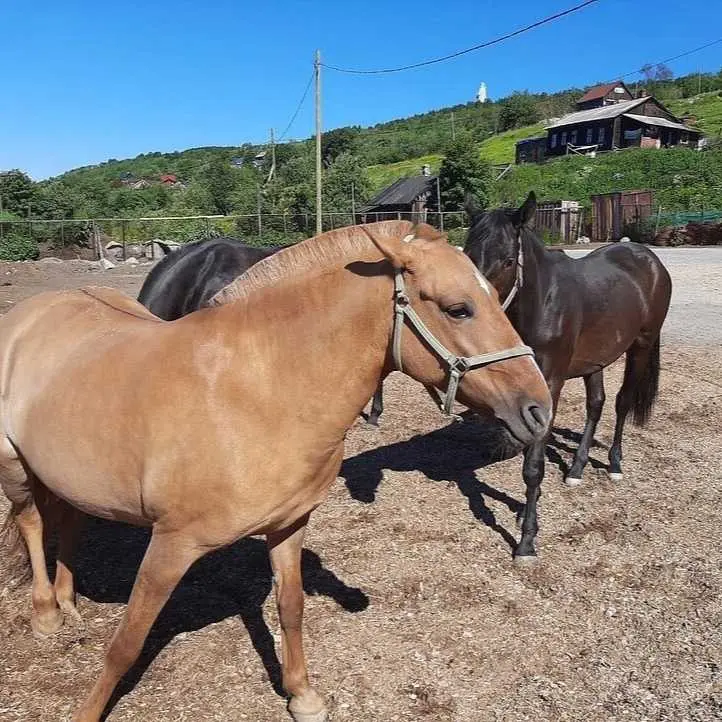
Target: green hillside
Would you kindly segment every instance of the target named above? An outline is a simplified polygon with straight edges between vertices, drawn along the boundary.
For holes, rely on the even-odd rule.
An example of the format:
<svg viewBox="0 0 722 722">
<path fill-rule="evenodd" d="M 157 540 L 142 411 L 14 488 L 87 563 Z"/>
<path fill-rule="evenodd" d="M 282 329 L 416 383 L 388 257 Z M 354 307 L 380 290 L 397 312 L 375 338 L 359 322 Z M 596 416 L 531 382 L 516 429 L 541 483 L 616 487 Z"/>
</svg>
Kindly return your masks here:
<svg viewBox="0 0 722 722">
<path fill-rule="evenodd" d="M 667 105 L 672 113 L 680 117 L 687 115 L 692 115 L 696 117 L 696 124 L 706 135 L 722 137 L 722 95 L 719 90 L 714 92 L 704 93 L 688 98 L 669 101 Z"/>
<path fill-rule="evenodd" d="M 538 122 L 538 124 L 526 126 L 495 135 L 483 141 L 480 145 L 480 156 L 493 164 L 499 164 L 514 163 L 515 157 L 515 146 L 517 141 L 533 137 L 544 134 L 544 124 Z"/>
</svg>

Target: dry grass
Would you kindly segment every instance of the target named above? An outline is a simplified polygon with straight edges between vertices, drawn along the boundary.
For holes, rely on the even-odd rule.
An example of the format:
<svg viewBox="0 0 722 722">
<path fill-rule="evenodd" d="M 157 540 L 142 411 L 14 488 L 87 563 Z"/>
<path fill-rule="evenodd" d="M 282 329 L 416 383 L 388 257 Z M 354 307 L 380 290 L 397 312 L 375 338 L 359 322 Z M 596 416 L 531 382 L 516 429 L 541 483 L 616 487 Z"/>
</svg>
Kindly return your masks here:
<svg viewBox="0 0 722 722">
<path fill-rule="evenodd" d="M 510 563 L 516 513 L 523 498 L 519 458 L 491 464 L 489 434 L 473 424 L 447 426 L 418 386 L 398 374 L 389 380 L 381 430 L 358 423 L 349 433 L 344 474 L 313 518 L 303 563 L 307 598 L 306 643 L 312 677 L 331 708 L 333 720 L 521 721 L 708 721 L 722 718 L 722 507 L 719 503 L 721 349 L 664 346 L 662 393 L 649 428 L 628 427 L 623 483 L 611 484 L 604 471 L 606 449 L 595 447 L 581 488 L 563 488 L 559 466 L 568 463 L 585 410 L 581 384 L 570 382 L 564 393 L 541 502 L 540 568 L 521 572 Z M 142 662 L 109 718 L 113 720 L 247 720 L 268 722 L 287 719 L 282 698 L 277 694 L 276 615 L 270 595 L 270 574 L 263 542 L 251 538 L 206 559 L 191 570 L 158 621 Z M 84 629 L 68 628 L 42 644 L 30 636 L 28 589 L 0 588 L 0 719 L 9 722 L 67 719 L 98 673 L 104 649 L 122 613 L 148 535 L 142 531 L 98 521 L 87 529 L 78 564 Z M 14 286 L 0 289 L 0 300 L 50 287 L 100 281 L 53 268 L 37 277 L 27 270 L 12 275 Z M 620 381 L 620 363 L 607 373 L 608 403 L 596 438 L 609 442 L 613 423 L 613 395 Z M 116 284 L 136 291 L 142 276 L 125 273 Z"/>
</svg>

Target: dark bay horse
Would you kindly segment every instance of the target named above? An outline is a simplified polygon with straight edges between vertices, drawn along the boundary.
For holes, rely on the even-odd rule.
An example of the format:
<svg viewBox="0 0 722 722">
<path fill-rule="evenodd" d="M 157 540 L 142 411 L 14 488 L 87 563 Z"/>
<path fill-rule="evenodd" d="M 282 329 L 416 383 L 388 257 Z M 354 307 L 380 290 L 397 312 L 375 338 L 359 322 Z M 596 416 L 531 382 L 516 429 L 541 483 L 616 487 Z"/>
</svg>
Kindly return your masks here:
<svg viewBox="0 0 722 722">
<path fill-rule="evenodd" d="M 632 411 L 635 424 L 642 425 L 648 420 L 657 395 L 660 366 L 660 332 L 670 304 L 671 278 L 658 257 L 644 245 L 629 243 L 609 245 L 576 260 L 561 252 L 548 250 L 530 229 L 536 212 L 536 199 L 532 192 L 517 211 L 497 210 L 482 213 L 475 207 L 473 199 L 467 199 L 467 209 L 472 219 L 464 251 L 495 288 L 507 308 L 508 317 L 526 344 L 532 347 L 548 384 L 555 409 L 565 380 L 582 376 L 587 394 L 587 419 L 582 438 L 565 481 L 570 486 L 579 485 L 604 402 L 603 369 L 626 353 L 624 379 L 616 399 L 616 423 L 613 442 L 609 451 L 609 476 L 616 481 L 622 480 L 622 435 L 627 414 Z M 522 536 L 515 555 L 522 558 L 536 556 L 534 542 L 537 531 L 536 506 L 544 473 L 545 439 L 524 450 L 523 476 L 526 486 L 526 502 L 522 524 Z"/>
<path fill-rule="evenodd" d="M 546 437 L 553 403 L 540 370 L 500 307 L 496 295 L 468 260 L 428 225 L 389 221 L 331 231 L 267 257 L 217 294 L 207 308 L 172 322 L 162 321 L 137 302 L 110 288 L 44 293 L 17 304 L 0 319 L 0 486 L 11 502 L 10 518 L 26 543 L 33 573 L 31 626 L 38 637 L 57 631 L 74 602 L 72 565 L 66 555 L 61 576 L 50 582 L 43 544 L 44 511 L 35 501 L 41 487 L 70 506 L 92 515 L 151 527 L 152 533 L 124 615 L 110 643 L 99 679 L 75 714 L 74 722 L 98 722 L 117 684 L 138 658 L 151 626 L 185 572 L 202 556 L 248 535 L 266 534 L 274 577 L 281 630 L 283 684 L 290 697 L 289 710 L 297 722 L 321 722 L 327 718 L 324 701 L 309 683 L 302 643 L 303 592 L 300 563 L 305 531 L 311 512 L 324 500 L 341 467 L 346 433 L 382 379 L 394 368 L 446 393 L 449 407 L 455 397 L 471 409 L 494 414 L 521 445 Z M 60 525 L 59 548 L 67 550 L 70 526 Z"/>
<path fill-rule="evenodd" d="M 209 300 L 219 291 L 257 262 L 278 251 L 279 247 L 254 247 L 229 237 L 214 237 L 188 244 L 175 251 L 166 250 L 166 255 L 153 267 L 143 284 L 137 300 L 163 320 L 174 320 L 206 306 Z"/>
</svg>

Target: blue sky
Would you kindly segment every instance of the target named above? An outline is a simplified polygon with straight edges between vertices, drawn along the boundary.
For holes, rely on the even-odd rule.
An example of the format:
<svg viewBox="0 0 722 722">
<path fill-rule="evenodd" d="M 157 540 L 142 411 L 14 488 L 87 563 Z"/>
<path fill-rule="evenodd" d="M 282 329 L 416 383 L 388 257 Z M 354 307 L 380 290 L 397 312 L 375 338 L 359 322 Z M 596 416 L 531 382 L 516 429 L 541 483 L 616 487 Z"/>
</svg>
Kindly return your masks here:
<svg viewBox="0 0 722 722">
<path fill-rule="evenodd" d="M 0 96 L 0 169 L 20 167 L 39 179 L 79 166 L 156 150 L 169 151 L 207 145 L 234 145 L 265 140 L 271 127 L 282 130 L 290 118 L 311 72 L 313 53 L 319 47 L 326 62 L 347 67 L 384 67 L 415 62 L 470 46 L 576 4 L 573 0 L 518 0 L 511 2 L 476 0 L 347 3 L 330 0 L 314 2 L 273 2 L 154 0 L 111 3 L 83 0 L 21 2 L 5 0 L 0 4 L 2 88 Z M 650 5 L 633 0 L 603 0 L 585 10 L 497 46 L 440 65 L 389 76 L 354 76 L 324 72 L 324 126 L 366 125 L 472 99 L 482 79 L 494 99 L 516 90 L 551 91 L 608 79 L 722 37 L 722 2 L 691 4 L 660 0 Z M 670 64 L 676 74 L 722 68 L 721 44 Z M 305 138 L 313 132 L 312 92 L 288 135 Z"/>
</svg>

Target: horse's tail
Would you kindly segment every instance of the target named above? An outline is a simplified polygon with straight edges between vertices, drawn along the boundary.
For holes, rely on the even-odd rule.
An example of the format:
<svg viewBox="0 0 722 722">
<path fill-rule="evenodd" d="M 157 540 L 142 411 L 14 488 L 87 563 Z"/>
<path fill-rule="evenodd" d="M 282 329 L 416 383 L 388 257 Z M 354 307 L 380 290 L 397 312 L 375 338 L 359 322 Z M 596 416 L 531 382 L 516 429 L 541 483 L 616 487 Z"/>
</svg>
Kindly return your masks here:
<svg viewBox="0 0 722 722">
<path fill-rule="evenodd" d="M 633 412 L 633 420 L 636 426 L 644 426 L 649 419 L 658 394 L 660 369 L 660 337 L 658 336 L 647 356 L 645 366 L 633 370 L 636 375 L 632 408 Z M 629 373 L 632 373 L 632 366 L 634 359 L 630 359 L 631 354 L 628 353 L 625 368 L 625 380 Z"/>
<path fill-rule="evenodd" d="M 7 578 L 7 584 L 20 585 L 31 578 L 31 570 L 28 552 L 11 507 L 0 529 L 0 555 Z"/>
</svg>

